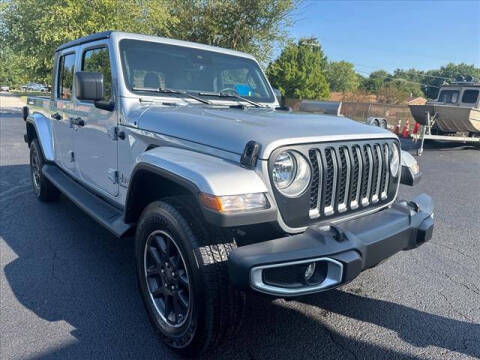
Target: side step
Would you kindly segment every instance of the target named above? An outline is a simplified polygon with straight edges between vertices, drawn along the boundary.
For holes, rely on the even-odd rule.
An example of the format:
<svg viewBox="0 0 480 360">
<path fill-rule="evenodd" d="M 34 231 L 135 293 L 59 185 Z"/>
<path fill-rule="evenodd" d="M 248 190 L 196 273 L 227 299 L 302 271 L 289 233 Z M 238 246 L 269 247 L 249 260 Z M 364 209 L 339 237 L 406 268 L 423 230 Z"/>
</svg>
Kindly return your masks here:
<svg viewBox="0 0 480 360">
<path fill-rule="evenodd" d="M 122 236 L 133 226 L 123 221 L 123 215 L 122 211 L 114 207 L 104 200 L 90 192 L 86 188 L 74 181 L 71 177 L 66 174 L 55 165 L 45 164 L 42 169 L 44 175 L 66 196 L 79 207 L 92 217 L 99 223 L 109 230 L 118 237 Z"/>
</svg>

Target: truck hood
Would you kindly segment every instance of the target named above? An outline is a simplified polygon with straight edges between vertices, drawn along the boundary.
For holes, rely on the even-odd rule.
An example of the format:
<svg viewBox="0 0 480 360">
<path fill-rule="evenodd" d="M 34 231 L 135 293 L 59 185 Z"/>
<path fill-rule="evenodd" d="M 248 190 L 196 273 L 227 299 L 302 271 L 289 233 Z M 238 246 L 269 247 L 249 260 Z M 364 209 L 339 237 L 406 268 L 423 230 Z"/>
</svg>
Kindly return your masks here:
<svg viewBox="0 0 480 360">
<path fill-rule="evenodd" d="M 252 140 L 261 144 L 260 159 L 267 159 L 272 151 L 279 146 L 294 144 L 314 143 L 330 141 L 395 137 L 392 133 L 378 127 L 370 126 L 342 117 L 319 114 L 279 111 L 271 109 L 257 108 L 237 109 L 195 105 L 171 107 L 153 105 L 149 105 L 144 110 L 138 113 L 137 126 L 141 129 L 166 135 L 202 144 L 238 154 L 242 154 L 246 144 Z"/>
</svg>

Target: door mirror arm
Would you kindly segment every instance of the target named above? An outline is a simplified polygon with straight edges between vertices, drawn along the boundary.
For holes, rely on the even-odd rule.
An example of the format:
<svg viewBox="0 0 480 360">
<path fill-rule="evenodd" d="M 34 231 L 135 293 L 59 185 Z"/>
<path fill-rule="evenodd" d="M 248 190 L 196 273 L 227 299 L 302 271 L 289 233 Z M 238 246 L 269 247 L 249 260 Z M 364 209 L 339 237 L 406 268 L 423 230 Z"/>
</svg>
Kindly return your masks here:
<svg viewBox="0 0 480 360">
<path fill-rule="evenodd" d="M 98 100 L 94 102 L 95 107 L 103 110 L 112 111 L 114 110 L 114 105 L 116 104 L 112 101 L 102 100 Z"/>
</svg>

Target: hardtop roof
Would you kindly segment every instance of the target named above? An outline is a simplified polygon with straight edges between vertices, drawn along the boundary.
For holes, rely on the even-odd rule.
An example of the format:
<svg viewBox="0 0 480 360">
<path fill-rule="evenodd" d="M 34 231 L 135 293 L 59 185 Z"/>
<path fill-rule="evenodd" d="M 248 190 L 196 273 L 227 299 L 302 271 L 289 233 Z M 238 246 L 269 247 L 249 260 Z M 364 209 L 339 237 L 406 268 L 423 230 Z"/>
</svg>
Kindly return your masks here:
<svg viewBox="0 0 480 360">
<path fill-rule="evenodd" d="M 128 38 L 146 41 L 154 41 L 173 45 L 189 47 L 206 50 L 224 53 L 248 58 L 255 59 L 252 55 L 234 50 L 214 46 L 193 42 L 160 37 L 156 36 L 132 33 L 128 33 L 111 30 L 92 34 L 76 39 L 61 45 L 55 49 L 56 52 L 82 44 L 109 38 L 113 37 L 114 35 L 121 38 Z"/>
</svg>

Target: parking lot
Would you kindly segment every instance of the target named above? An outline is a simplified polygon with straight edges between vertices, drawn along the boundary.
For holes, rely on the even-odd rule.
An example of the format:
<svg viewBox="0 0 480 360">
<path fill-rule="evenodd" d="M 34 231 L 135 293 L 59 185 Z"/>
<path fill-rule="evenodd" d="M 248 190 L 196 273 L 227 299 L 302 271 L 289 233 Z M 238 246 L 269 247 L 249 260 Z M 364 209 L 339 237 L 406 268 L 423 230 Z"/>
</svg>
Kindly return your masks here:
<svg viewBox="0 0 480 360">
<path fill-rule="evenodd" d="M 398 254 L 384 263 L 363 273 L 351 283 L 339 289 L 290 301 L 253 297 L 248 300 L 247 316 L 238 335 L 211 355 L 212 359 L 461 359 L 480 358 L 480 149 L 449 144 L 429 144 L 419 162 L 424 175 L 422 182 L 415 188 L 401 187 L 400 197 L 407 199 L 425 191 L 435 199 L 436 226 L 432 240 L 417 250 Z M 36 200 L 30 185 L 27 145 L 22 141 L 25 128 L 19 110 L 3 101 L 0 114 L 0 359 L 51 358 L 86 359 L 154 359 L 174 358 L 154 336 L 136 287 L 133 253 L 132 239 L 117 240 L 65 198 L 47 205 Z"/>
</svg>

